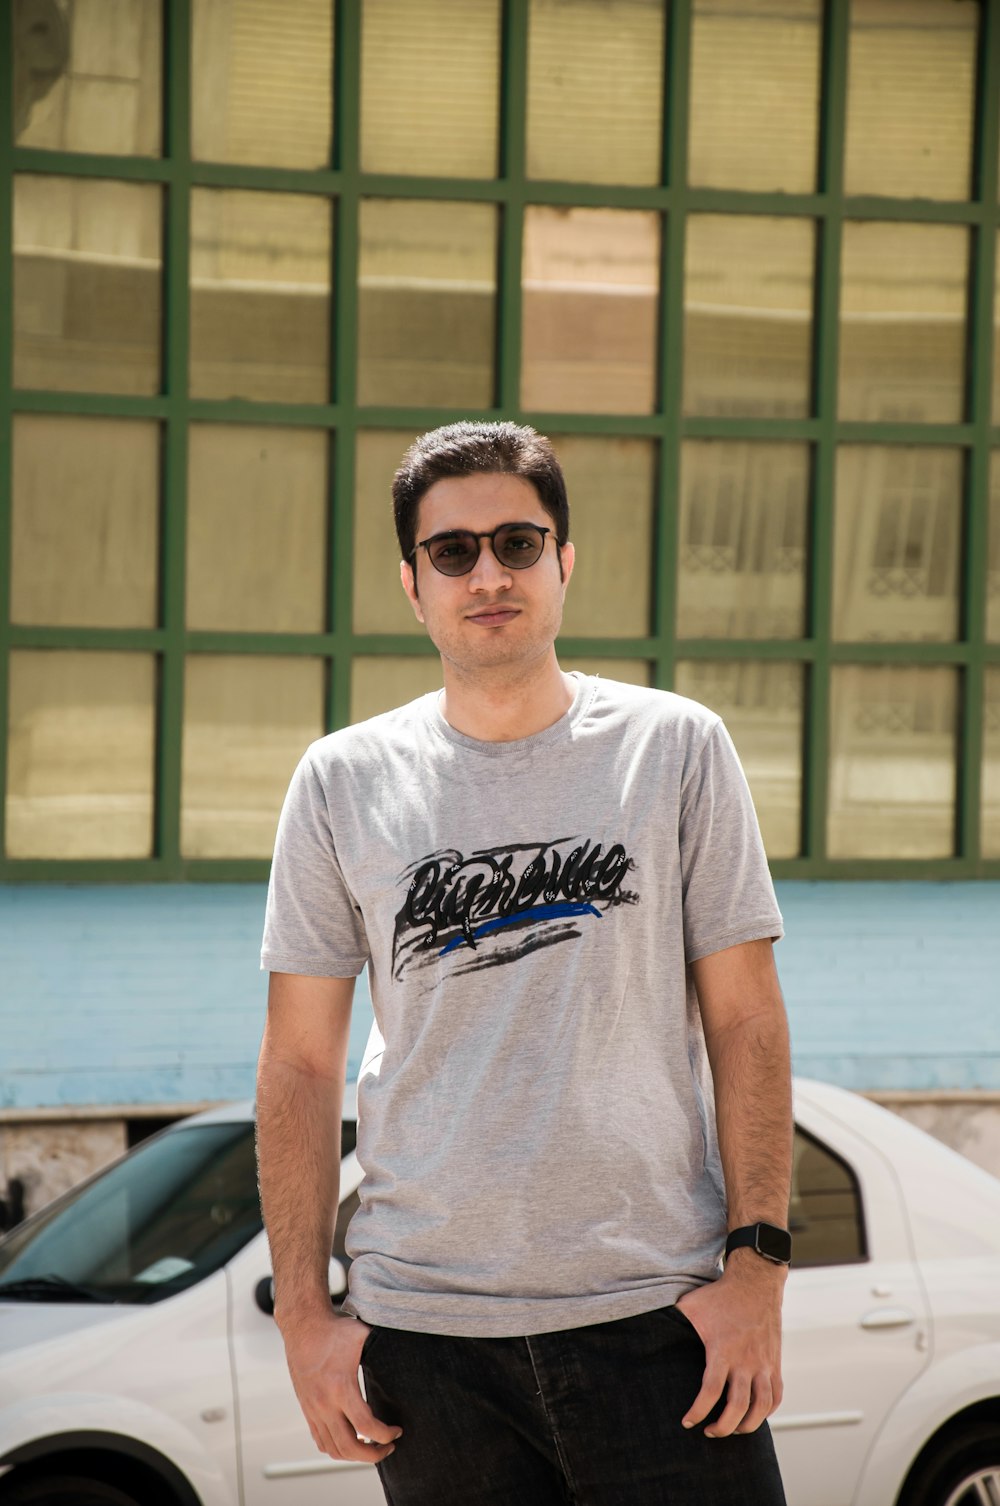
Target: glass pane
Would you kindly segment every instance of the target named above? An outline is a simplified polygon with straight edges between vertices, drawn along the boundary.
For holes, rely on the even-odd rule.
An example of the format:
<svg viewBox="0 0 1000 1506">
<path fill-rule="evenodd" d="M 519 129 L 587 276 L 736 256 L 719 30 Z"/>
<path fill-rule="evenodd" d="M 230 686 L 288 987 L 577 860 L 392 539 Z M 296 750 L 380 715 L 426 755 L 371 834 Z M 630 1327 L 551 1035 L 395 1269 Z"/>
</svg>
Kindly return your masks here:
<svg viewBox="0 0 1000 1506">
<path fill-rule="evenodd" d="M 1000 642 L 1000 450 L 991 453 L 990 468 L 990 483 L 986 618 L 986 636 L 989 642 Z"/>
<path fill-rule="evenodd" d="M 963 418 L 966 308 L 969 246 L 965 227 L 884 222 L 845 222 L 843 235 L 839 384 L 839 417 L 846 420 L 901 422 L 958 422 Z"/>
<path fill-rule="evenodd" d="M 362 16 L 361 171 L 449 176 L 494 177 L 497 171 L 497 138 L 500 59 L 500 0 L 420 0 L 364 0 Z"/>
<path fill-rule="evenodd" d="M 656 448 L 652 442 L 640 439 L 557 436 L 552 441 L 566 477 L 571 509 L 570 535 L 577 549 L 573 576 L 565 603 L 562 631 L 567 636 L 602 637 L 646 636 L 651 630 L 651 588 L 654 554 L 653 531 Z"/>
<path fill-rule="evenodd" d="M 837 450 L 834 547 L 834 638 L 855 641 L 949 641 L 958 636 L 959 563 L 962 510 L 962 454 L 957 450 L 917 447 L 842 446 Z"/>
<path fill-rule="evenodd" d="M 10 657 L 10 704 L 6 812 L 8 857 L 21 859 L 144 858 L 152 855 L 156 667 L 153 656 L 139 653 L 14 650 Z"/>
<path fill-rule="evenodd" d="M 729 0 L 693 0 L 690 89 L 689 182 L 693 185 L 759 191 L 811 192 L 816 188 L 821 30 L 821 0 L 745 0 L 737 7 Z"/>
<path fill-rule="evenodd" d="M 646 661 L 630 658 L 605 658 L 592 656 L 560 655 L 560 667 L 567 672 L 577 670 L 585 674 L 598 676 L 603 679 L 644 686 L 651 686 L 653 677 L 653 665 Z"/>
<path fill-rule="evenodd" d="M 278 402 L 326 402 L 329 392 L 330 306 L 332 215 L 329 201 L 304 194 L 194 188 L 191 203 L 191 315 L 190 332 L 191 392 L 194 397 L 255 399 Z"/>
<path fill-rule="evenodd" d="M 193 0 L 191 69 L 192 95 L 192 154 L 196 160 L 301 168 L 325 168 L 331 161 L 333 58 L 333 0 L 295 0 L 295 4 L 262 7 L 258 0 Z"/>
<path fill-rule="evenodd" d="M 362 430 L 357 434 L 356 457 L 356 490 L 354 523 L 353 626 L 356 633 L 405 633 L 420 637 L 425 631 L 416 618 L 400 584 L 400 551 L 394 528 L 391 494 L 392 479 L 405 451 L 416 436 L 407 432 Z"/>
<path fill-rule="evenodd" d="M 192 655 L 186 665 L 182 762 L 181 852 L 188 858 L 267 858 L 271 855 L 279 811 L 292 773 L 307 745 L 324 733 L 325 663 L 320 659 L 250 655 Z"/>
<path fill-rule="evenodd" d="M 367 656 L 353 658 L 351 670 L 351 722 L 356 723 L 403 705 L 424 694 L 442 688 L 443 680 L 440 657 L 434 656 Z"/>
<path fill-rule="evenodd" d="M 15 142 L 20 146 L 87 153 L 157 156 L 161 150 L 161 86 L 163 25 L 160 0 L 66 0 L 60 4 L 13 0 Z"/>
<path fill-rule="evenodd" d="M 527 135 L 527 172 L 528 178 L 597 183 L 658 184 L 662 157 L 662 101 L 664 70 L 664 0 L 530 0 Z"/>
<path fill-rule="evenodd" d="M 360 205 L 358 402 L 362 404 L 431 405 L 483 408 L 493 403 L 496 304 L 497 210 L 492 205 L 433 201 L 369 199 Z"/>
<path fill-rule="evenodd" d="M 793 1266 L 799 1269 L 850 1263 L 866 1259 L 864 1212 L 859 1189 L 854 1172 L 828 1148 L 795 1127 L 793 1173 L 788 1226 L 794 1230 Z"/>
<path fill-rule="evenodd" d="M 849 42 L 845 185 L 846 193 L 941 199 L 967 199 L 970 187 L 978 12 L 977 0 L 851 0 Z"/>
<path fill-rule="evenodd" d="M 263 1228 L 256 1188 L 253 1126 L 244 1119 L 188 1126 L 169 1135 L 152 1135 L 140 1148 L 49 1204 L 40 1218 L 24 1221 L 1 1247 L 0 1271 L 9 1302 L 9 1283 L 36 1278 L 87 1287 L 90 1301 L 116 1303 L 120 1314 L 170 1298 L 217 1273 Z M 127 1060 L 127 1070 L 151 1072 L 156 1082 L 160 1069 L 152 1064 L 168 1061 L 167 1039 L 181 1040 L 181 1031 L 148 1034 L 142 1047 L 133 1046 L 134 1036 L 116 1020 L 101 1039 L 106 1042 L 100 1058 L 116 1074 Z M 121 983 L 139 993 L 146 981 L 135 953 L 115 945 L 111 967 L 124 965 Z M 62 1153 L 57 1139 L 47 1151 L 72 1185 L 84 1157 Z M 68 1055 L 92 1026 L 91 1009 L 80 1002 L 78 1031 L 61 1045 Z M 96 1142 L 87 1134 L 87 1158 L 98 1159 Z M 100 996 L 103 984 L 94 981 L 86 992 Z M 125 923 L 134 934 L 140 930 L 129 915 Z M 124 1124 L 114 1125 L 122 1140 Z M 176 1051 L 177 1065 L 186 1058 Z M 74 1491 L 78 1503 L 87 1498 Z"/>
<path fill-rule="evenodd" d="M 830 791 L 827 840 L 830 858 L 929 858 L 953 855 L 954 847 L 958 673 L 950 668 L 888 665 L 862 666 L 838 665 L 832 669 Z"/>
<path fill-rule="evenodd" d="M 647 211 L 530 206 L 526 209 L 524 238 L 521 402 L 524 409 L 562 412 L 650 413 L 655 407 L 661 216 Z"/>
<path fill-rule="evenodd" d="M 266 632 L 319 632 L 325 627 L 327 475 L 328 436 L 322 430 L 195 424 L 190 428 L 187 548 L 187 625 L 193 629 Z"/>
<path fill-rule="evenodd" d="M 815 231 L 811 220 L 755 216 L 693 215 L 687 221 L 684 338 L 684 412 L 694 415 L 806 417 L 810 410 L 813 287 Z"/>
<path fill-rule="evenodd" d="M 810 470 L 810 449 L 804 445 L 689 440 L 682 447 L 677 630 L 683 638 L 789 638 L 803 635 Z"/>
<path fill-rule="evenodd" d="M 14 180 L 14 382 L 16 387 L 151 395 L 160 390 L 162 200 L 159 187 L 108 180 L 20 174 Z"/>
<path fill-rule="evenodd" d="M 159 425 L 140 420 L 54 415 L 18 414 L 13 419 L 13 500 L 11 621 L 54 626 L 149 627 L 156 626 L 160 456 Z"/>
<path fill-rule="evenodd" d="M 984 857 L 993 858 L 1000 857 L 1000 666 L 986 666 L 984 673 L 984 752 L 982 794 L 982 852 Z"/>
<path fill-rule="evenodd" d="M 998 241 L 996 253 L 995 272 L 995 290 L 993 340 L 992 403 L 992 423 L 1000 426 L 1000 241 Z"/>
<path fill-rule="evenodd" d="M 802 781 L 802 730 L 805 674 L 801 665 L 782 662 L 697 660 L 676 663 L 674 691 L 708 706 L 723 718 L 736 746 L 752 793 L 767 854 L 771 859 L 798 856 L 800 849 Z"/>
</svg>

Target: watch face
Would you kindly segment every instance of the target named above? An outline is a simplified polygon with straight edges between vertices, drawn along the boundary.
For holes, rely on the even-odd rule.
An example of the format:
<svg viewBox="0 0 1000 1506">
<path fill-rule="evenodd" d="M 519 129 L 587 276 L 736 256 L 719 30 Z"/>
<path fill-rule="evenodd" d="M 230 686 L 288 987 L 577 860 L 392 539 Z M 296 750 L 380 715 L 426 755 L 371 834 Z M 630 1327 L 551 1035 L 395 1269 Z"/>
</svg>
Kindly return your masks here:
<svg viewBox="0 0 1000 1506">
<path fill-rule="evenodd" d="M 757 1249 L 763 1255 L 773 1260 L 785 1263 L 790 1262 L 791 1252 L 791 1239 L 789 1231 L 761 1222 L 757 1227 Z"/>
</svg>

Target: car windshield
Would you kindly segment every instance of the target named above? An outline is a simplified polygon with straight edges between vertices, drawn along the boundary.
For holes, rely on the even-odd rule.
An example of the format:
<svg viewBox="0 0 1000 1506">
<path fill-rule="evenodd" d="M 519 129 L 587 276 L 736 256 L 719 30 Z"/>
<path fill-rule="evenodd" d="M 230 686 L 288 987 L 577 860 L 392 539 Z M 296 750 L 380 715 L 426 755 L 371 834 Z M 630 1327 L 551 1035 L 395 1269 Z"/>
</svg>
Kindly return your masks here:
<svg viewBox="0 0 1000 1506">
<path fill-rule="evenodd" d="M 153 1136 L 120 1161 L 35 1214 L 0 1241 L 0 1300 L 101 1301 L 148 1304 L 168 1297 L 217 1271 L 262 1228 L 258 1198 L 252 1122 L 241 1121 L 187 1126 Z"/>
</svg>

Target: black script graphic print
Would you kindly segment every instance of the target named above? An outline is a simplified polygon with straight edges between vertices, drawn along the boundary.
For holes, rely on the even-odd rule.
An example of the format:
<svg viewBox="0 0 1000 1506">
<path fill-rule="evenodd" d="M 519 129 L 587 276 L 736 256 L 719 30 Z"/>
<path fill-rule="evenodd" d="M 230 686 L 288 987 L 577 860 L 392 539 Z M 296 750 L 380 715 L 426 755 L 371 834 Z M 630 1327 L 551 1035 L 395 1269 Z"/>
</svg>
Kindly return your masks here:
<svg viewBox="0 0 1000 1506">
<path fill-rule="evenodd" d="M 403 871 L 399 882 L 408 886 L 405 900 L 396 917 L 393 950 L 393 976 L 398 982 L 409 969 L 434 966 L 451 957 L 450 970 L 458 975 L 514 962 L 538 949 L 580 937 L 582 922 L 599 919 L 610 906 L 639 903 L 639 895 L 622 887 L 627 874 L 635 865 L 620 842 L 606 847 L 592 839 L 570 838 L 477 850 L 467 857 L 455 849 L 446 849 L 424 857 Z"/>
</svg>

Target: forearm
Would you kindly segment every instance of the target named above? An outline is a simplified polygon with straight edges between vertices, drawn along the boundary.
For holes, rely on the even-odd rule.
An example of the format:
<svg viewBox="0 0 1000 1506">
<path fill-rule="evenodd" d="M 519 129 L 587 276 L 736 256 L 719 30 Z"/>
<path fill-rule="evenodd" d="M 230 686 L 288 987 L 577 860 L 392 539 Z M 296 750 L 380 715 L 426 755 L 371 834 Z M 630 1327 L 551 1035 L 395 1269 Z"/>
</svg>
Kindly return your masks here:
<svg viewBox="0 0 1000 1506">
<path fill-rule="evenodd" d="M 772 1007 L 746 1018 L 718 1034 L 708 1045 L 715 1087 L 717 1127 L 731 1229 L 762 1220 L 784 1228 L 788 1218 L 793 1140 L 788 1033 L 783 1011 Z"/>
<path fill-rule="evenodd" d="M 784 1227 L 788 1216 L 793 1142 L 790 1055 L 786 1016 L 770 941 L 744 943 L 696 961 L 692 967 L 714 1082 L 718 1136 L 727 1196 L 730 1229 L 763 1220 Z"/>
<path fill-rule="evenodd" d="M 282 1330 L 330 1314 L 329 1265 L 339 1195 L 341 1078 L 317 1074 L 279 1057 L 269 1049 L 266 1034 L 258 1070 L 257 1123 L 258 1167 L 262 1208 L 272 1256 L 275 1292 L 275 1319 Z"/>
<path fill-rule="evenodd" d="M 769 942 L 748 942 L 701 959 L 692 965 L 715 1087 L 717 1129 L 726 1187 L 730 1229 L 762 1221 L 783 1227 L 787 1220 L 792 1157 L 792 1130 L 789 1043 L 784 1008 Z M 697 1330 L 706 1347 L 706 1367 L 701 1390 L 681 1422 L 688 1428 L 704 1421 L 725 1391 L 726 1401 L 720 1416 L 705 1431 L 709 1438 L 754 1431 L 780 1403 L 782 1392 L 780 1369 L 781 1299 L 788 1268 L 763 1258 L 750 1248 L 734 1250 L 720 1279 L 685 1294 L 678 1304 Z"/>
<path fill-rule="evenodd" d="M 378 1420 L 361 1394 L 358 1378 L 361 1353 L 369 1328 L 362 1322 L 335 1314 L 330 1303 L 329 1266 L 339 1193 L 341 1117 L 354 979 L 271 973 L 267 1017 L 258 1070 L 258 1160 L 262 1206 L 272 1254 L 275 1290 L 275 1318 L 282 1334 L 291 1380 L 316 1445 L 335 1459 L 377 1463 L 387 1457 L 401 1431 Z"/>
</svg>

